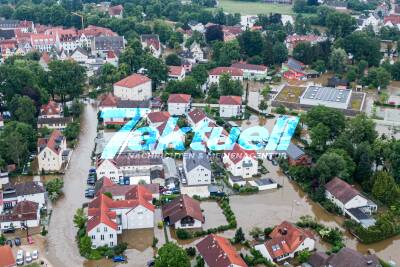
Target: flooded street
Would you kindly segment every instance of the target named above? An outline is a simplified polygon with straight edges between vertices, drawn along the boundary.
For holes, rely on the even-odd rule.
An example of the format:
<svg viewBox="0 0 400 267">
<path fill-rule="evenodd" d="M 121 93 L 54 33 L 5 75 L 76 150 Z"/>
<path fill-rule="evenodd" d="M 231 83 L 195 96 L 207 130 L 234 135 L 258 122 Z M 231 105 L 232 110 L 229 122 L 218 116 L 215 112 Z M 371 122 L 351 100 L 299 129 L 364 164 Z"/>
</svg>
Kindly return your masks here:
<svg viewBox="0 0 400 267">
<path fill-rule="evenodd" d="M 88 170 L 91 165 L 91 155 L 94 145 L 94 139 L 96 135 L 97 121 L 97 111 L 94 105 L 87 104 L 83 112 L 81 122 L 81 131 L 78 144 L 73 152 L 71 161 L 69 167 L 64 176 L 64 197 L 58 200 L 53 206 L 53 211 L 50 222 L 48 236 L 48 249 L 47 251 L 50 262 L 55 266 L 59 267 L 64 266 L 68 267 L 75 266 L 82 266 L 84 260 L 80 255 L 75 240 L 76 230 L 73 224 L 73 219 L 76 209 L 80 208 L 86 200 L 84 196 L 84 191 L 86 187 L 86 178 Z"/>
</svg>

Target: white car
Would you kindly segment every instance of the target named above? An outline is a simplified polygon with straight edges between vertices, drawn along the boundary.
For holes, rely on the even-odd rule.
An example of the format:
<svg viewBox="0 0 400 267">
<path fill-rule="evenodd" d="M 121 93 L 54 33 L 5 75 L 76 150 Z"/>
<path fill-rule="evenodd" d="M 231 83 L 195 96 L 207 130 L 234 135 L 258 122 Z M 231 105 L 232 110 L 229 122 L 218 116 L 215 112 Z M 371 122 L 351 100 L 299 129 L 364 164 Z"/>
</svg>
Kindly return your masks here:
<svg viewBox="0 0 400 267">
<path fill-rule="evenodd" d="M 24 263 L 24 254 L 23 250 L 18 250 L 16 260 L 16 264 L 19 265 L 23 265 Z"/>
<path fill-rule="evenodd" d="M 34 250 L 32 253 L 32 260 L 34 260 L 38 259 L 38 250 Z"/>
<path fill-rule="evenodd" d="M 25 255 L 25 261 L 26 263 L 30 263 L 32 260 L 32 258 L 30 252 L 26 252 Z"/>
</svg>

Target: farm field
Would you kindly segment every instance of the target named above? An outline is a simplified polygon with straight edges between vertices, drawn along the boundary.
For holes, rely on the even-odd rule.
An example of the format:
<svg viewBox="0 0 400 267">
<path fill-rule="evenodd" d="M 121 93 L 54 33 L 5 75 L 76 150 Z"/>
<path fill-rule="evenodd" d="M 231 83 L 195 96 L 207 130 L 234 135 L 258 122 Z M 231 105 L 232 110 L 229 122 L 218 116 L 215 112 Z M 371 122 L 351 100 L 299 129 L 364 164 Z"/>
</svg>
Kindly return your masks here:
<svg viewBox="0 0 400 267">
<path fill-rule="evenodd" d="M 249 2 L 230 0 L 219 0 L 219 7 L 223 8 L 224 11 L 230 13 L 239 13 L 243 15 L 254 15 L 263 14 L 278 13 L 291 15 L 294 14 L 292 9 L 292 5 L 278 4 L 274 4 L 259 2 Z"/>
</svg>

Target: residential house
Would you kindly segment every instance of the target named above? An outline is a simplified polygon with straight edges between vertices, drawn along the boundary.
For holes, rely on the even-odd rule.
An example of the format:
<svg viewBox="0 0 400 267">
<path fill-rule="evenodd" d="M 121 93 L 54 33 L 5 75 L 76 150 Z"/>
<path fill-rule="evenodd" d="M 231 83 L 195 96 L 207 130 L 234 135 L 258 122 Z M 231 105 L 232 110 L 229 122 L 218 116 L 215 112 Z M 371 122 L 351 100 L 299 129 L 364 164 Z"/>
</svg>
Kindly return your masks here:
<svg viewBox="0 0 400 267">
<path fill-rule="evenodd" d="M 185 77 L 185 68 L 182 66 L 168 66 L 169 71 L 168 74 L 168 79 L 171 80 L 176 80 L 180 81 L 184 79 Z"/>
<path fill-rule="evenodd" d="M 115 18 L 121 18 L 123 17 L 123 13 L 124 9 L 122 5 L 117 5 L 115 6 L 109 7 L 108 9 L 108 13 L 110 17 Z"/>
<path fill-rule="evenodd" d="M 325 184 L 325 194 L 326 198 L 340 208 L 344 215 L 349 217 L 359 223 L 366 228 L 375 224 L 375 220 L 370 215 L 377 210 L 377 205 L 370 200 L 363 196 L 359 191 L 349 184 L 341 179 L 335 176 L 332 180 Z"/>
<path fill-rule="evenodd" d="M 175 227 L 176 229 L 201 228 L 205 220 L 201 210 L 200 203 L 196 200 L 192 198 L 187 195 L 180 195 L 180 196 L 167 203 L 162 206 L 162 215 L 163 219 L 167 224 Z"/>
<path fill-rule="evenodd" d="M 205 263 L 209 267 L 246 267 L 248 266 L 243 259 L 238 253 L 235 248 L 231 244 L 229 240 L 223 237 L 219 236 L 215 234 L 210 234 L 199 242 L 196 246 Z"/>
<path fill-rule="evenodd" d="M 207 185 L 211 184 L 211 167 L 210 160 L 207 153 L 201 151 L 191 150 L 191 149 L 185 153 L 184 152 L 183 159 L 183 168 L 188 186 L 199 185 Z"/>
<path fill-rule="evenodd" d="M 84 49 L 80 47 L 78 47 L 70 54 L 70 58 L 77 62 L 83 64 L 81 63 L 86 63 L 89 58 L 89 53 Z"/>
<path fill-rule="evenodd" d="M 220 96 L 219 103 L 219 111 L 220 117 L 225 118 L 229 118 L 241 116 L 242 114 L 243 107 L 242 106 L 242 100 L 241 96 Z"/>
<path fill-rule="evenodd" d="M 236 184 L 241 187 L 246 185 L 246 180 L 241 176 L 234 176 L 230 175 L 228 181 L 231 186 L 234 187 L 235 185 Z"/>
<path fill-rule="evenodd" d="M 201 47 L 197 42 L 193 42 L 190 46 L 190 52 L 192 53 L 193 57 L 194 58 L 196 62 L 203 62 L 205 61 L 204 57 L 204 53 Z"/>
<path fill-rule="evenodd" d="M 307 35 L 300 35 L 294 34 L 286 37 L 285 42 L 287 48 L 289 53 L 291 54 L 292 53 L 294 48 L 300 43 L 310 43 L 310 45 L 315 45 L 318 43 L 323 42 L 327 40 L 327 37 L 316 35 L 311 34 Z"/>
<path fill-rule="evenodd" d="M 185 94 L 170 94 L 167 102 L 168 104 L 168 112 L 172 115 L 180 116 L 188 113 L 191 107 L 191 95 Z"/>
<path fill-rule="evenodd" d="M 169 112 L 167 111 L 160 111 L 156 112 L 150 112 L 147 116 L 147 123 L 151 126 L 156 128 L 168 120 L 171 116 Z"/>
<path fill-rule="evenodd" d="M 289 57 L 287 62 L 283 63 L 282 62 L 282 67 L 283 77 L 290 80 L 304 80 L 306 79 L 319 77 L 319 73 L 313 70 L 309 70 L 306 65 L 305 65 L 301 62 L 291 57 Z"/>
<path fill-rule="evenodd" d="M 268 75 L 267 73 L 268 69 L 266 66 L 262 65 L 249 64 L 244 62 L 238 62 L 233 64 L 230 66 L 234 68 L 241 69 L 243 72 L 243 77 L 244 79 L 253 80 L 260 80 L 267 79 Z"/>
<path fill-rule="evenodd" d="M 150 171 L 157 169 L 161 170 L 163 168 L 162 161 L 160 155 L 147 153 L 142 153 L 137 152 L 133 153 L 123 153 L 117 156 L 113 159 L 98 159 L 96 169 L 97 177 L 101 178 L 105 176 L 109 178 L 115 183 L 130 183 L 131 177 L 134 181 L 138 177 L 148 181 L 150 180 Z"/>
<path fill-rule="evenodd" d="M 389 15 L 384 17 L 384 18 L 383 22 L 384 26 L 391 27 L 396 27 L 400 29 L 400 15 L 396 14 L 391 14 Z"/>
<path fill-rule="evenodd" d="M 291 223 L 284 221 L 280 225 L 276 226 L 269 236 L 270 238 L 262 244 L 255 246 L 255 249 L 259 251 L 262 255 L 270 261 L 274 261 L 278 262 L 295 257 L 296 253 L 305 250 L 312 251 L 315 247 L 315 240 L 313 234 L 308 230 L 300 228 Z"/>
<path fill-rule="evenodd" d="M 240 69 L 232 67 L 218 67 L 213 69 L 209 72 L 208 83 L 209 84 L 214 83 L 218 84 L 220 76 L 225 73 L 230 75 L 232 80 L 236 80 L 242 82 L 243 80 L 243 71 Z"/>
<path fill-rule="evenodd" d="M 289 165 L 294 166 L 301 166 L 299 165 L 307 166 L 311 165 L 312 161 L 311 157 L 306 154 L 303 150 L 296 145 L 292 143 L 290 143 L 287 149 L 283 151 L 278 151 L 279 153 L 277 154 L 281 155 L 288 160 Z"/>
<path fill-rule="evenodd" d="M 223 158 L 223 162 L 227 170 L 234 176 L 241 176 L 244 178 L 249 178 L 258 173 L 258 162 L 256 156 L 256 152 L 253 150 L 246 150 L 241 147 L 238 143 L 235 143 L 232 149 L 224 152 Z"/>
<path fill-rule="evenodd" d="M 58 118 L 62 117 L 62 110 L 63 112 L 61 105 L 54 101 L 51 100 L 46 104 L 41 105 L 40 110 L 39 117 L 44 118 Z"/>
<path fill-rule="evenodd" d="M 0 170 L 0 190 L 4 185 L 9 183 L 9 176 L 7 171 L 4 171 Z"/>
<path fill-rule="evenodd" d="M 101 193 L 94 200 L 89 203 L 88 210 L 87 235 L 91 238 L 93 248 L 104 246 L 112 247 L 117 245 L 117 235 L 122 233 L 123 230 L 153 228 L 154 226 L 154 215 L 155 207 L 151 204 L 152 196 L 150 192 L 142 185 L 138 185 L 131 191 L 125 195 L 125 200 L 114 200 Z"/>
<path fill-rule="evenodd" d="M 159 36 L 154 34 L 145 34 L 141 35 L 141 43 L 143 48 L 148 48 L 154 57 L 158 58 L 161 56 L 162 52 L 162 48 L 161 44 L 159 40 Z"/>
<path fill-rule="evenodd" d="M 203 110 L 196 108 L 195 108 L 187 114 L 187 118 L 189 123 L 194 129 L 198 129 L 207 125 L 211 122 L 215 122 L 213 119 L 209 118 Z"/>
<path fill-rule="evenodd" d="M 344 247 L 338 252 L 334 254 L 327 255 L 326 253 L 322 252 L 316 252 L 312 254 L 307 263 L 312 267 L 346 267 L 350 266 L 365 267 L 380 267 L 382 266 L 378 257 L 374 254 L 364 255 L 357 251 L 350 248 Z"/>
<path fill-rule="evenodd" d="M 234 40 L 241 34 L 243 30 L 242 29 L 240 26 L 229 26 L 223 25 L 222 27 L 223 37 L 223 41 L 226 42 Z"/>
<path fill-rule="evenodd" d="M 16 261 L 13 254 L 12 248 L 8 245 L 3 245 L 1 246 L 0 247 L 0 256 L 1 254 L 0 261 L 0 267 L 16 267 Z"/>
<path fill-rule="evenodd" d="M 8 183 L 3 186 L 3 205 L 4 209 L 10 209 L 14 207 L 18 203 L 22 201 L 29 201 L 33 202 L 38 203 L 39 209 L 44 207 L 46 203 L 46 191 L 42 183 L 38 182 L 30 181 L 16 184 L 12 184 Z"/>
<path fill-rule="evenodd" d="M 66 139 L 59 130 L 54 130 L 48 138 L 39 138 L 37 142 L 37 146 L 38 156 L 37 155 L 38 163 L 38 171 L 54 172 L 61 171 L 65 160 L 65 153 L 64 153 L 67 149 Z"/>
<path fill-rule="evenodd" d="M 149 100 L 152 96 L 152 80 L 147 77 L 143 75 L 135 73 L 115 83 L 114 83 L 113 87 L 114 95 L 122 100 L 133 100 L 138 101 Z"/>
<path fill-rule="evenodd" d="M 40 213 L 39 204 L 35 202 L 24 200 L 25 201 L 18 202 L 12 209 L 10 213 L 0 215 L 0 229 L 3 230 L 13 227 L 17 229 L 23 229 L 31 227 L 38 227 L 40 223 Z"/>
<path fill-rule="evenodd" d="M 31 34 L 30 37 L 30 43 L 32 47 L 33 48 L 41 52 L 49 52 L 56 44 L 56 36 L 45 34 Z"/>
<path fill-rule="evenodd" d="M 126 42 L 123 36 L 100 36 L 98 37 L 94 37 L 92 42 L 91 43 L 91 47 L 92 55 L 104 55 L 110 50 L 116 52 L 114 53 L 119 53 L 125 49 L 125 42 Z"/>
<path fill-rule="evenodd" d="M 72 122 L 72 117 L 56 117 L 40 118 L 39 116 L 37 123 L 37 127 L 40 128 L 46 128 L 54 130 L 64 130 L 68 125 L 68 124 Z"/>
</svg>

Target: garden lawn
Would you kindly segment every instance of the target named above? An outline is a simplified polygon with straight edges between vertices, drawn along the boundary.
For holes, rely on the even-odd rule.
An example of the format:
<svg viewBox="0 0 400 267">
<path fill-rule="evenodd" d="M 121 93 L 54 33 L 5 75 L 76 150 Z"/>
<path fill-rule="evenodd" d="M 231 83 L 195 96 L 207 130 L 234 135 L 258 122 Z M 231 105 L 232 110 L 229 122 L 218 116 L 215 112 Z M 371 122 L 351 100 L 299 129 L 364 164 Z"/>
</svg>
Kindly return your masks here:
<svg viewBox="0 0 400 267">
<path fill-rule="evenodd" d="M 239 13 L 243 15 L 254 15 L 263 14 L 278 13 L 291 15 L 294 14 L 292 9 L 292 5 L 279 4 L 275 4 L 259 2 L 249 2 L 230 0 L 219 0 L 219 7 L 223 8 L 224 11 L 230 13 Z"/>
</svg>

